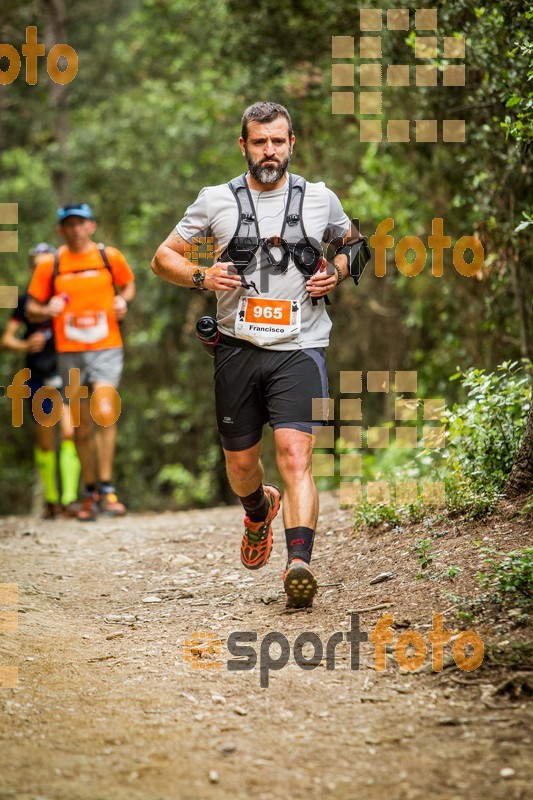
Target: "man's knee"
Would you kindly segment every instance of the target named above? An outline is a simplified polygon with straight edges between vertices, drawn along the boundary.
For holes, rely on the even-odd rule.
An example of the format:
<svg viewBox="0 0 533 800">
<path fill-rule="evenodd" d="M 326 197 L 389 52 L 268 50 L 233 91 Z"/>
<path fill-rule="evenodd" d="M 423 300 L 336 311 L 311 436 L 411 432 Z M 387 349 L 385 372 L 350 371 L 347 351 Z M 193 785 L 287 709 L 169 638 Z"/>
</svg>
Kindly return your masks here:
<svg viewBox="0 0 533 800">
<path fill-rule="evenodd" d="M 228 474 L 236 480 L 241 481 L 245 480 L 257 468 L 259 460 L 259 454 L 254 447 L 253 451 L 249 450 L 241 451 L 225 451 L 226 465 Z"/>
<path fill-rule="evenodd" d="M 304 441 L 296 441 L 288 439 L 281 440 L 276 443 L 276 449 L 278 466 L 284 479 L 287 480 L 291 477 L 296 478 L 300 478 L 311 471 L 312 449 L 311 443 L 307 439 Z"/>
</svg>

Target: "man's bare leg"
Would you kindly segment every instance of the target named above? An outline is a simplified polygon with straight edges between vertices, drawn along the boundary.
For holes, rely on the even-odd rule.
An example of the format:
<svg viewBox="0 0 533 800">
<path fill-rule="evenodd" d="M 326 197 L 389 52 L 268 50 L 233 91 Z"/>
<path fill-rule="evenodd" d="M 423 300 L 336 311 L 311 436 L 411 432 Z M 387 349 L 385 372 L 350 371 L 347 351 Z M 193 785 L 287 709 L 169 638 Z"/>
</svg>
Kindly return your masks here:
<svg viewBox="0 0 533 800">
<path fill-rule="evenodd" d="M 80 424 L 74 428 L 74 440 L 81 466 L 82 478 L 85 486 L 95 485 L 97 479 L 95 465 L 95 457 L 91 434 L 92 428 L 89 404 L 87 400 L 80 401 Z"/>
<path fill-rule="evenodd" d="M 301 431 L 285 428 L 280 428 L 274 431 L 274 435 L 278 467 L 284 483 L 283 519 L 286 528 L 304 526 L 315 530 L 319 512 L 318 493 L 312 476 L 312 459 L 314 436 Z"/>
<path fill-rule="evenodd" d="M 239 497 L 246 513 L 245 520 L 245 530 L 241 545 L 241 562 L 246 568 L 255 570 L 265 565 L 268 560 L 272 547 L 272 522 L 278 512 L 281 498 L 279 490 L 273 485 L 263 486 L 264 470 L 260 460 L 261 442 L 244 451 L 225 451 L 227 471 L 231 486 Z"/>
<path fill-rule="evenodd" d="M 117 432 L 117 426 L 114 424 L 107 427 L 97 425 L 95 431 L 95 441 L 100 481 L 104 483 L 111 483 Z"/>
<path fill-rule="evenodd" d="M 260 458 L 262 442 L 261 441 L 247 450 L 239 451 L 234 451 L 224 450 L 228 479 L 233 490 L 240 498 L 249 495 L 253 492 L 261 485 L 264 475 L 264 471 Z"/>
<path fill-rule="evenodd" d="M 283 575 L 283 579 L 288 608 L 305 608 L 311 606 L 318 588 L 318 584 L 309 566 L 312 550 L 319 509 L 318 494 L 312 475 L 312 457 L 314 436 L 305 432 L 286 428 L 279 428 L 274 433 L 278 466 L 284 482 L 284 506 L 283 511 L 288 557 L 287 567 Z"/>
</svg>

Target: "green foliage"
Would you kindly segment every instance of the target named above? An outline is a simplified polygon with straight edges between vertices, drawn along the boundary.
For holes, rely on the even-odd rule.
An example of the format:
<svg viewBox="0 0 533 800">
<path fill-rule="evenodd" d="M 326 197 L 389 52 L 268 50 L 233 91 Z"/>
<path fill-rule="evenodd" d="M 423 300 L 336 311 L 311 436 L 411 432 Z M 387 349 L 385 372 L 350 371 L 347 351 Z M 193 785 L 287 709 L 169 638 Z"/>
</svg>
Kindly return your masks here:
<svg viewBox="0 0 533 800">
<path fill-rule="evenodd" d="M 527 547 L 522 550 L 514 551 L 504 554 L 491 547 L 480 548 L 485 556 L 485 561 L 488 571 L 478 573 L 478 580 L 482 588 L 489 591 L 489 597 L 490 601 L 500 607 L 519 606 L 525 611 L 530 610 L 533 603 L 533 547 Z"/>
<path fill-rule="evenodd" d="M 487 609 L 497 612 L 514 611 L 513 617 L 518 624 L 526 622 L 533 606 L 533 547 L 527 547 L 521 550 L 504 553 L 493 547 L 479 547 L 485 558 L 486 569 L 478 573 L 477 580 L 483 593 L 474 598 L 461 596 L 449 592 L 445 592 L 456 608 L 456 616 L 464 622 L 471 623 L 486 617 Z"/>
<path fill-rule="evenodd" d="M 417 580 L 426 577 L 426 572 L 433 562 L 433 555 L 431 539 L 429 538 L 416 540 L 413 550 L 416 554 L 420 569 L 416 576 Z"/>
<path fill-rule="evenodd" d="M 448 425 L 448 443 L 444 457 L 447 463 L 447 486 L 450 509 L 455 510 L 464 507 L 469 509 L 471 518 L 480 517 L 493 507 L 513 465 L 525 428 L 531 393 L 530 382 L 530 364 L 524 364 L 522 368 L 517 362 L 505 362 L 493 373 L 487 373 L 483 370 L 474 368 L 452 376 L 452 380 L 459 378 L 466 391 L 466 398 L 446 413 Z"/>
<path fill-rule="evenodd" d="M 427 513 L 428 506 L 419 499 L 416 502 L 405 505 L 397 505 L 393 502 L 389 503 L 372 503 L 365 500 L 357 504 L 354 510 L 354 524 L 356 528 L 364 526 L 371 527 L 377 527 L 383 523 L 387 523 L 390 525 L 399 525 L 404 522 L 409 522 L 415 524 L 421 522 L 424 517 Z"/>
<path fill-rule="evenodd" d="M 533 514 L 533 493 L 526 498 L 526 500 L 523 505 L 518 512 L 519 516 L 527 516 Z"/>
<path fill-rule="evenodd" d="M 482 519 L 493 513 L 497 503 L 503 496 L 501 492 L 496 490 L 488 483 L 482 488 L 475 488 L 467 477 L 453 476 L 445 480 L 446 509 L 451 516 L 460 516 L 471 521 Z"/>
<path fill-rule="evenodd" d="M 370 527 L 377 527 L 385 522 L 394 525 L 400 523 L 400 516 L 396 508 L 393 504 L 380 504 L 363 501 L 355 506 L 354 517 L 354 521 L 355 527 L 367 526 Z"/>
<path fill-rule="evenodd" d="M 450 566 L 442 573 L 442 577 L 447 580 L 452 581 L 461 571 L 460 567 L 456 566 Z"/>
<path fill-rule="evenodd" d="M 522 0 L 463 0 L 439 5 L 439 35 L 467 37 L 467 86 L 446 88 L 447 103 L 467 118 L 467 140 L 462 144 L 360 143 L 357 115 L 331 115 L 331 36 L 358 35 L 358 19 L 349 0 L 304 0 L 298 3 L 202 0 L 193 6 L 186 0 L 95 0 L 90 4 L 72 0 L 66 5 L 66 39 L 79 53 L 79 75 L 64 89 L 65 107 L 58 110 L 58 94 L 42 72 L 37 87 L 18 79 L 0 93 L 0 168 L 3 202 L 19 202 L 19 254 L 1 254 L 4 280 L 26 286 L 25 251 L 38 239 L 61 243 L 54 230 L 57 203 L 85 198 L 97 209 L 99 239 L 122 249 L 135 270 L 139 294 L 127 317 L 126 358 L 115 477 L 129 508 L 160 508 L 231 501 L 214 416 L 211 364 L 193 338 L 196 317 L 214 310 L 208 299 L 156 279 L 149 270 L 150 258 L 203 185 L 225 182 L 244 167 L 236 142 L 242 108 L 260 98 L 274 98 L 290 107 L 297 138 L 292 168 L 313 181 L 324 180 L 338 193 L 350 215 L 360 217 L 363 233 L 371 235 L 380 219 L 393 217 L 395 242 L 409 234 L 427 241 L 433 217 L 442 217 L 452 243 L 474 232 L 486 247 L 483 280 L 465 279 L 453 269 L 451 251 L 445 251 L 443 279 L 432 277 L 429 262 L 415 281 L 400 274 L 389 249 L 386 278 L 377 278 L 370 263 L 359 287 L 345 285 L 333 296 L 329 373 L 335 402 L 340 399 L 340 370 L 417 370 L 419 396 L 444 396 L 458 402 L 462 385 L 446 380 L 457 363 L 493 369 L 504 359 L 516 359 L 527 350 L 528 323 L 520 309 L 527 308 L 532 275 L 522 265 L 531 261 L 530 222 L 531 171 L 528 167 L 531 132 L 529 9 Z M 31 427 L 12 429 L 4 403 L 0 444 L 3 509 L 16 511 L 28 506 L 32 482 Z M 436 467 L 438 453 L 410 452 L 393 447 L 363 457 L 363 479 L 443 479 Z M 437 87 L 383 87 L 384 110 L 389 119 L 442 119 L 442 79 Z M 22 41 L 25 25 L 52 26 L 49 3 L 11 3 L 2 20 L 5 41 Z M 481 492 L 467 469 L 467 481 L 453 483 L 450 496 L 458 511 L 468 506 L 475 517 L 491 506 L 487 488 Z M 382 29 L 384 63 L 412 63 L 412 34 Z M 425 510 L 420 503 L 406 509 L 372 506 L 360 512 L 362 521 L 420 520 Z M 366 426 L 395 418 L 390 397 L 375 393 L 365 398 Z M 1 384 L 6 386 L 21 361 L 9 355 L 1 365 Z M 270 444 L 264 446 L 266 473 L 274 476 L 275 464 Z M 498 486 L 510 459 L 498 460 Z M 397 7 L 396 0 L 384 0 L 381 8 Z M 323 477 L 322 489 L 339 483 Z"/>
</svg>

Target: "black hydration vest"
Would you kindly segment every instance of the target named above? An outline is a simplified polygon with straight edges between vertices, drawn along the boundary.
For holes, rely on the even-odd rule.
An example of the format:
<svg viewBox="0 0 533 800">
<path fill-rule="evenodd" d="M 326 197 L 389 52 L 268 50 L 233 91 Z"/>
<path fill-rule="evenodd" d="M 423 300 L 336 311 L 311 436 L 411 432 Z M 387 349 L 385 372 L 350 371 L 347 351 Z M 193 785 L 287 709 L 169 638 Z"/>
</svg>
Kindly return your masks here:
<svg viewBox="0 0 533 800">
<path fill-rule="evenodd" d="M 302 215 L 306 184 L 305 178 L 291 173 L 289 177 L 289 184 L 282 228 L 279 237 L 261 238 L 253 202 L 245 174 L 231 180 L 228 184 L 236 200 L 238 211 L 238 223 L 234 234 L 220 258 L 220 262 L 233 262 L 239 275 L 245 275 L 247 270 L 254 261 L 259 246 L 265 254 L 269 264 L 281 274 L 288 269 L 289 259 L 292 255 L 295 265 L 305 278 L 310 278 L 315 271 L 323 255 L 321 244 L 306 236 Z M 272 248 L 279 248 L 283 254 L 278 261 L 274 256 Z M 256 235 L 250 235 L 250 228 L 253 224 Z M 329 298 L 323 297 L 326 303 L 330 303 Z M 314 306 L 318 300 L 312 297 Z"/>
</svg>

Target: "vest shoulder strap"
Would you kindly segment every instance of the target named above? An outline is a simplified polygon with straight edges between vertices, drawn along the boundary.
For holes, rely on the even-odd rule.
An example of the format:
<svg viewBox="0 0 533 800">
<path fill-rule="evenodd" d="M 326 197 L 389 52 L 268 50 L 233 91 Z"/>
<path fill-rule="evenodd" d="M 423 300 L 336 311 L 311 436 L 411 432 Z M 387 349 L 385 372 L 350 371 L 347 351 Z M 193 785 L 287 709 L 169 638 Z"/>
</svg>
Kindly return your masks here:
<svg viewBox="0 0 533 800">
<path fill-rule="evenodd" d="M 112 278 L 113 278 L 112 268 L 111 267 L 106 250 L 105 245 L 100 242 L 97 246 L 105 268 L 108 270 Z"/>
<path fill-rule="evenodd" d="M 97 245 L 104 267 L 108 270 L 114 284 L 112 270 L 104 244 L 100 242 Z M 55 294 L 55 283 L 59 273 L 60 256 L 58 251 L 54 255 L 54 261 L 52 275 L 52 293 Z"/>
<path fill-rule="evenodd" d="M 290 243 L 295 243 L 303 238 L 307 238 L 303 220 L 303 205 L 306 187 L 306 182 L 304 178 L 290 172 L 289 181 L 288 196 L 285 210 L 285 214 L 282 229 L 280 235 L 283 239 L 287 225 L 291 230 L 291 239 L 296 240 Z"/>
<path fill-rule="evenodd" d="M 254 224 L 257 240 L 259 240 L 259 229 L 254 206 L 246 178 L 246 173 L 245 173 L 231 180 L 228 185 L 236 200 L 238 216 L 237 225 L 233 238 L 237 237 L 241 238 L 249 232 L 249 226 Z"/>
</svg>

